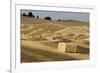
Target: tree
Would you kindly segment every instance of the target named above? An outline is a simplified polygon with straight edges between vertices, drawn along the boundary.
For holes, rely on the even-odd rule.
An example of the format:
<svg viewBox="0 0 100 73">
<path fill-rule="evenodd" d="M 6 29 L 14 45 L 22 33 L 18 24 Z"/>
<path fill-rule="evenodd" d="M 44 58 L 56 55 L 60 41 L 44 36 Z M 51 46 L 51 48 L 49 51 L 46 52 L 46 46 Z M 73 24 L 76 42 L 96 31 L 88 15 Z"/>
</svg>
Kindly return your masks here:
<svg viewBox="0 0 100 73">
<path fill-rule="evenodd" d="M 51 20 L 51 17 L 46 17 L 43 19 L 50 20 Z"/>
<path fill-rule="evenodd" d="M 39 18 L 39 16 L 36 17 Z"/>
<path fill-rule="evenodd" d="M 22 15 L 23 16 L 27 16 L 24 12 Z"/>
<path fill-rule="evenodd" d="M 58 19 L 58 21 L 61 21 L 61 19 Z"/>
<path fill-rule="evenodd" d="M 28 16 L 32 17 L 36 17 L 31 13 L 33 12 L 29 12 L 28 15 Z"/>
</svg>

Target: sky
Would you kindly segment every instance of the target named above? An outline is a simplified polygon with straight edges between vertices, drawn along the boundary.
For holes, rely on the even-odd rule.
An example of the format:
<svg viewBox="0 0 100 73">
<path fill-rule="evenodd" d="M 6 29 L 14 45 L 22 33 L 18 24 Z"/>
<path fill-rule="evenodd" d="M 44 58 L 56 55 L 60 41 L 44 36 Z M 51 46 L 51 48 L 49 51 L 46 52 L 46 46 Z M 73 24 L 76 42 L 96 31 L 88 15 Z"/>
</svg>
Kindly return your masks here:
<svg viewBox="0 0 100 73">
<path fill-rule="evenodd" d="M 21 15 L 22 13 L 29 14 L 27 13 L 32 12 L 33 15 L 38 16 L 41 18 L 47 17 L 48 16 L 52 18 L 52 20 L 59 20 L 57 19 L 66 20 L 75 20 L 82 21 L 89 22 L 89 13 L 75 12 L 64 12 L 58 11 L 60 12 L 56 11 L 49 11 L 35 10 L 21 10 Z"/>
</svg>

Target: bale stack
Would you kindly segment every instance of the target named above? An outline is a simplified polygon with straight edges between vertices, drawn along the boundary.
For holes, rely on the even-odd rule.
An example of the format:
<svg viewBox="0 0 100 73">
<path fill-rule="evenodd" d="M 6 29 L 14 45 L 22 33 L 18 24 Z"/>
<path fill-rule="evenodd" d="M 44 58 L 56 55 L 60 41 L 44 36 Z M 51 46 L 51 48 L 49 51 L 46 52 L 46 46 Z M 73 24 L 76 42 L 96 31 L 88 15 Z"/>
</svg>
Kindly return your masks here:
<svg viewBox="0 0 100 73">
<path fill-rule="evenodd" d="M 67 43 L 61 42 L 59 43 L 58 44 L 58 51 L 64 53 L 76 53 L 76 48 L 77 50 L 76 45 L 75 43 Z"/>
</svg>

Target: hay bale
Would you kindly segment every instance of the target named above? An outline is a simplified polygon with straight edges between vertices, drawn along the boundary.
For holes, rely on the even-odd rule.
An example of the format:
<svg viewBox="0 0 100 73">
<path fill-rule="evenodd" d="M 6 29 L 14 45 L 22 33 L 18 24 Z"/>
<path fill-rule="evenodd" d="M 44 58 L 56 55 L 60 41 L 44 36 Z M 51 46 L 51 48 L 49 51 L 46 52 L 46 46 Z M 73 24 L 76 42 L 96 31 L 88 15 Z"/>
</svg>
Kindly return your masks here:
<svg viewBox="0 0 100 73">
<path fill-rule="evenodd" d="M 65 53 L 66 49 L 66 43 L 62 42 L 58 43 L 58 51 L 64 53 Z"/>
<path fill-rule="evenodd" d="M 58 44 L 58 51 L 64 53 L 76 53 L 76 48 L 77 50 L 76 45 L 75 43 L 67 43 L 61 42 L 59 43 Z"/>
<path fill-rule="evenodd" d="M 71 53 L 75 53 L 76 51 L 76 44 L 74 43 L 67 43 L 66 46 L 66 52 Z"/>
</svg>

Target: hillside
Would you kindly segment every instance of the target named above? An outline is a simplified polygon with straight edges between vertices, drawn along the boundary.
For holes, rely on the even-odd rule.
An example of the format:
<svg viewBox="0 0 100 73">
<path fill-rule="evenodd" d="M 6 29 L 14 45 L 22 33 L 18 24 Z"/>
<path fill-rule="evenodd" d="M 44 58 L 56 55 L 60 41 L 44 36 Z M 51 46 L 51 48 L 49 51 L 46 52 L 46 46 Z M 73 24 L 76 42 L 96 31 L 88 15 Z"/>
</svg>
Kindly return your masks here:
<svg viewBox="0 0 100 73">
<path fill-rule="evenodd" d="M 36 60 L 37 61 L 48 61 L 65 60 L 70 60 L 85 59 L 89 59 L 89 31 L 90 33 L 89 28 L 89 23 L 80 21 L 70 20 L 64 20 L 60 21 L 54 20 L 46 20 L 39 18 L 35 18 L 26 16 L 22 16 L 21 19 L 21 40 L 22 46 L 21 44 L 22 49 L 21 47 L 22 58 L 22 62 L 26 62 L 30 61 L 31 62 Z M 72 54 L 72 51 L 71 54 L 69 53 L 70 58 L 62 58 L 60 57 L 64 57 L 69 56 L 67 55 L 65 56 L 64 53 L 60 56 L 59 55 L 58 59 L 48 58 L 48 60 L 46 54 L 45 57 L 46 55 L 45 59 L 44 56 L 43 59 L 37 56 L 38 54 L 40 57 L 39 50 L 38 52 L 34 51 L 35 49 L 40 50 L 42 50 L 43 53 L 46 53 L 46 51 L 51 52 L 50 49 L 51 51 L 51 49 L 57 52 L 56 54 L 53 52 L 52 52 L 53 54 L 58 55 L 59 53 L 57 51 L 58 46 L 58 42 L 59 44 L 60 42 L 71 43 L 73 43 L 77 45 L 77 49 L 76 54 L 77 54 L 77 58 L 75 57 L 74 59 L 74 55 L 75 53 Z M 32 50 L 33 49 L 33 53 L 37 53 L 36 54 L 37 58 L 37 59 L 35 58 L 34 60 L 34 58 L 30 60 L 25 60 L 27 56 L 31 58 L 32 56 L 31 54 L 32 52 L 28 52 L 28 47 Z M 28 46 L 28 43 L 30 40 L 30 44 Z M 49 57 L 52 56 L 52 54 L 51 56 L 49 52 Z M 84 57 L 80 57 L 81 54 Z M 43 50 L 44 47 L 44 52 Z M 35 43 L 36 45 L 34 45 Z M 37 47 L 35 46 L 37 45 Z M 27 48 L 27 52 L 26 50 Z M 26 55 L 25 53 L 26 51 Z M 45 55 L 41 55 L 43 56 Z M 30 47 L 31 46 L 33 47 Z"/>
</svg>

